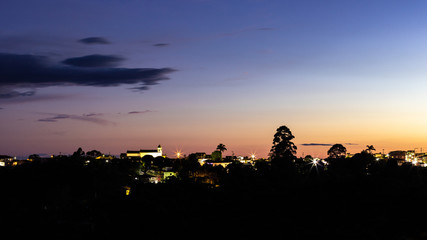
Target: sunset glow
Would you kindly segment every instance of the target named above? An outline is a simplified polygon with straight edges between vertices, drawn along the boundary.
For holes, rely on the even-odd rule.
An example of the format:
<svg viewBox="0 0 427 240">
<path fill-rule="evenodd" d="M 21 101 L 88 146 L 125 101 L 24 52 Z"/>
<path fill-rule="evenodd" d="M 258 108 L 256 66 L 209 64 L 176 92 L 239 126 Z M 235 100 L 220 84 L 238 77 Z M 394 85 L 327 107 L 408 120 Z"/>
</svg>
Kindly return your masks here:
<svg viewBox="0 0 427 240">
<path fill-rule="evenodd" d="M 166 155 L 177 156 L 175 146 L 180 145 L 185 153 L 214 151 L 218 143 L 224 143 L 228 150 L 223 155 L 246 155 L 256 150 L 256 157 L 268 157 L 275 129 L 282 125 L 288 126 L 295 137 L 298 157 L 306 155 L 323 158 L 331 144 L 342 143 L 351 153 L 360 152 L 367 145 L 374 145 L 378 152 L 427 148 L 427 104 L 425 63 L 427 59 L 426 2 L 378 1 L 368 3 L 357 1 L 246 1 L 242 2 L 213 1 L 109 1 L 109 6 L 103 1 L 47 1 L 43 3 L 22 0 L 0 5 L 0 132 L 1 136 L 0 153 L 24 159 L 35 153 L 44 156 L 73 153 L 80 146 L 86 151 L 94 149 L 117 156 L 129 149 L 142 149 L 161 144 Z"/>
</svg>

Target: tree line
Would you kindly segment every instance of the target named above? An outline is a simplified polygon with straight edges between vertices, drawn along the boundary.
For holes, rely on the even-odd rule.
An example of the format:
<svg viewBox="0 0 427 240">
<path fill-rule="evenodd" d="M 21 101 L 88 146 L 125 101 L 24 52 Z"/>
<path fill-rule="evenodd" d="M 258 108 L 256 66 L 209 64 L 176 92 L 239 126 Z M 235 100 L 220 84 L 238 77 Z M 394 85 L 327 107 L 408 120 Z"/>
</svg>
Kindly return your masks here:
<svg viewBox="0 0 427 240">
<path fill-rule="evenodd" d="M 289 128 L 284 125 L 277 128 L 273 138 L 272 145 L 268 159 L 255 160 L 253 165 L 242 164 L 238 161 L 234 161 L 226 167 L 219 166 L 215 167 L 209 164 L 201 165 L 199 161 L 200 156 L 194 153 L 182 158 L 172 159 L 164 157 L 153 158 L 150 154 L 138 159 L 115 159 L 108 155 L 110 160 L 106 160 L 105 155 L 95 149 L 85 153 L 80 147 L 70 156 L 57 156 L 47 161 L 59 163 L 65 159 L 89 168 L 111 169 L 109 171 L 135 179 L 140 175 L 150 170 L 160 171 L 166 167 L 171 171 L 179 173 L 175 176 L 167 181 L 176 181 L 206 183 L 217 185 L 226 184 L 231 179 L 236 179 L 242 177 L 258 179 L 263 178 L 278 181 L 293 179 L 294 180 L 312 178 L 320 179 L 373 177 L 391 174 L 397 174 L 407 172 L 424 172 L 424 169 L 415 167 L 409 164 L 399 168 L 395 159 L 376 159 L 373 155 L 374 145 L 367 145 L 365 149 L 351 157 L 346 156 L 347 149 L 341 144 L 333 144 L 327 152 L 328 157 L 322 160 L 316 159 L 309 155 L 301 158 L 296 157 L 297 146 L 293 142 L 294 136 Z M 227 150 L 225 144 L 219 143 L 214 153 L 219 153 L 214 159 L 221 160 L 221 153 Z M 29 159 L 37 161 L 42 159 L 37 155 L 30 155 Z"/>
</svg>

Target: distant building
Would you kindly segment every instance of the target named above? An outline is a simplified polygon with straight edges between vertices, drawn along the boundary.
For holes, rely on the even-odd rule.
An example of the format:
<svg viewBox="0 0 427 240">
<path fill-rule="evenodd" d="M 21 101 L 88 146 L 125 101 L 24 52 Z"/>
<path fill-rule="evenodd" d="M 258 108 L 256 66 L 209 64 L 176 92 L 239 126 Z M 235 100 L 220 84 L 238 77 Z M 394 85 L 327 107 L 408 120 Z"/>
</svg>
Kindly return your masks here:
<svg viewBox="0 0 427 240">
<path fill-rule="evenodd" d="M 147 171 L 140 174 L 139 178 L 142 182 L 149 183 L 155 183 L 155 184 L 164 182 L 169 178 L 173 177 L 177 177 L 177 172 L 172 171 L 172 167 L 165 167 L 160 170 L 157 170 L 151 169 Z"/>
<path fill-rule="evenodd" d="M 395 159 L 403 161 L 406 159 L 406 151 L 402 151 L 398 150 L 400 151 L 395 151 L 389 152 L 389 159 Z"/>
<path fill-rule="evenodd" d="M 230 162 L 225 162 L 211 161 L 207 161 L 207 164 L 212 165 L 214 167 L 219 166 L 223 166 L 221 167 L 225 168 L 230 164 L 232 163 Z"/>
<path fill-rule="evenodd" d="M 386 159 L 386 155 L 382 153 L 374 153 L 373 155 L 376 159 L 377 160 L 382 160 Z"/>
<path fill-rule="evenodd" d="M 414 161 L 415 159 L 415 150 L 410 150 L 406 151 L 405 157 L 405 161 L 410 162 Z"/>
<path fill-rule="evenodd" d="M 233 156 L 225 156 L 224 159 L 224 161 L 229 161 L 229 162 L 237 160 L 237 157 Z"/>
<path fill-rule="evenodd" d="M 162 149 L 161 145 L 158 145 L 157 149 L 149 150 L 142 150 L 136 151 L 128 150 L 126 153 L 126 158 L 142 158 L 147 155 L 150 155 L 154 157 L 154 158 L 163 156 Z M 125 154 L 120 155 L 123 157 L 124 155 Z"/>
<path fill-rule="evenodd" d="M 422 165 L 420 166 L 427 167 L 427 153 L 416 153 L 415 158 L 415 160 L 419 162 Z"/>
<path fill-rule="evenodd" d="M 197 152 L 195 153 L 194 154 L 195 158 L 199 161 L 198 162 L 202 167 L 206 161 L 210 159 L 210 156 L 206 155 L 206 153 L 204 152 Z"/>
<path fill-rule="evenodd" d="M 398 150 L 400 151 L 395 151 L 389 152 L 389 160 L 393 160 L 397 162 L 398 165 L 402 165 L 405 162 L 406 158 L 406 151 L 402 151 Z"/>
<path fill-rule="evenodd" d="M 3 166 L 3 167 L 5 166 L 12 165 L 13 161 L 17 159 L 16 158 L 6 155 L 0 155 L 0 167 Z"/>
<path fill-rule="evenodd" d="M 206 153 L 204 152 L 197 152 L 192 154 L 198 159 L 205 159 L 206 157 Z"/>
</svg>

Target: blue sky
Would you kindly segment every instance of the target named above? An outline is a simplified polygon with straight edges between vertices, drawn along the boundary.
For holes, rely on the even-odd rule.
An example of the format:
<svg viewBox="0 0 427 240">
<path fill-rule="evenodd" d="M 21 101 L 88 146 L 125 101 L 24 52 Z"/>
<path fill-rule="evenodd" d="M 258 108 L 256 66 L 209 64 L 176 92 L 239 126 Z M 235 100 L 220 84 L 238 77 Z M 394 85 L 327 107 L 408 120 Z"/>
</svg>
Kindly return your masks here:
<svg viewBox="0 0 427 240">
<path fill-rule="evenodd" d="M 427 148 L 425 78 L 427 28 L 426 3 L 422 1 L 205 1 L 23 1 L 16 0 L 0 2 L 0 53 L 3 58 L 31 59 L 44 64 L 43 71 L 50 71 L 45 82 L 26 75 L 25 79 L 1 73 L 0 98 L 1 125 L 0 134 L 8 137 L 1 140 L 0 153 L 14 155 L 71 153 L 81 146 L 85 151 L 94 149 L 115 154 L 131 149 L 156 147 L 160 142 L 170 156 L 178 148 L 187 153 L 198 151 L 211 152 L 219 142 L 228 146 L 227 154 L 246 155 L 254 152 L 263 157 L 269 152 L 275 128 L 285 124 L 293 131 L 299 154 L 326 155 L 327 147 L 300 145 L 306 143 L 348 143 L 347 148 L 353 152 L 360 151 L 368 144 L 387 151 L 399 149 Z M 63 64 L 64 60 L 97 54 L 102 65 L 112 56 L 121 59 L 107 70 L 116 74 L 149 68 L 159 71 L 156 75 L 146 72 L 134 77 L 132 84 L 117 76 L 108 83 L 84 75 L 88 69 Z M 54 79 L 53 74 L 64 74 L 64 68 L 81 77 L 72 79 L 62 75 Z M 89 44 L 78 40 L 95 37 L 106 41 Z M 106 67 L 90 69 L 100 74 L 106 71 Z M 27 74 L 28 69 L 20 68 Z"/>
</svg>

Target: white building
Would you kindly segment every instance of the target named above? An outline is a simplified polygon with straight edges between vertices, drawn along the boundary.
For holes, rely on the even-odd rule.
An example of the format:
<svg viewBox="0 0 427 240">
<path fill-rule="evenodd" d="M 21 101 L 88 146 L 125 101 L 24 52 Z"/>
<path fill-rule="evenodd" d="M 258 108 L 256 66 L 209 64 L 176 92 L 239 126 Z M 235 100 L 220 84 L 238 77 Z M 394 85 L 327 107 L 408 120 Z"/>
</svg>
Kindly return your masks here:
<svg viewBox="0 0 427 240">
<path fill-rule="evenodd" d="M 134 158 L 136 157 L 141 158 L 147 155 L 150 155 L 154 157 L 154 158 L 163 156 L 162 149 L 161 145 L 160 145 L 156 148 L 158 149 L 148 150 L 142 150 L 136 151 L 128 150 L 126 154 L 126 157 L 130 158 Z"/>
</svg>

